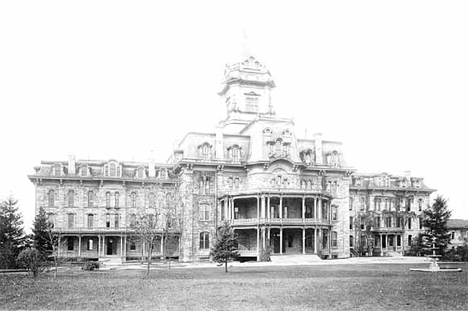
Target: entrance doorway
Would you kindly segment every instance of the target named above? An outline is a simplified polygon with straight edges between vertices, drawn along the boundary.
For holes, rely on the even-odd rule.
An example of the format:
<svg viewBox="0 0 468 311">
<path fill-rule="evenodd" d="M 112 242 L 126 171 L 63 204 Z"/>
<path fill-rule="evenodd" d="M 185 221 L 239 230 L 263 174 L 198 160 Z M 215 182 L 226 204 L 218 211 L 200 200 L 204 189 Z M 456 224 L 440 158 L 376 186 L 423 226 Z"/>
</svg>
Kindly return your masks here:
<svg viewBox="0 0 468 311">
<path fill-rule="evenodd" d="M 107 250 L 106 254 L 109 255 L 113 255 L 114 253 L 114 240 L 113 238 L 109 238 L 107 244 Z"/>
</svg>

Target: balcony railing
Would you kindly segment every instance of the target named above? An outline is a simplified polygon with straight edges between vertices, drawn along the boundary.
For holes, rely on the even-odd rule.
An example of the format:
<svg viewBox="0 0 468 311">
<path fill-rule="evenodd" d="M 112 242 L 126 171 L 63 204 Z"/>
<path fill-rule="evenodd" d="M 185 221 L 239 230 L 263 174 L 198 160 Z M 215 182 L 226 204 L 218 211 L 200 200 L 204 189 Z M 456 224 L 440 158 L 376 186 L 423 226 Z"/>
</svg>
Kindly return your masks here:
<svg viewBox="0 0 468 311">
<path fill-rule="evenodd" d="M 89 227 L 83 228 L 82 227 L 76 228 L 53 228 L 52 232 L 61 233 L 130 233 L 135 232 L 135 228 L 124 226 L 120 227 L 97 227 L 87 228 Z M 180 230 L 175 229 L 171 229 L 169 233 L 180 233 Z M 156 232 L 163 232 L 163 228 L 155 228 Z"/>
<path fill-rule="evenodd" d="M 329 225 L 331 224 L 330 220 L 326 219 L 306 218 L 251 218 L 246 219 L 235 219 L 230 221 L 232 225 L 252 225 L 263 224 L 278 225 L 282 224 L 285 225 L 307 225 L 314 224 Z"/>
</svg>

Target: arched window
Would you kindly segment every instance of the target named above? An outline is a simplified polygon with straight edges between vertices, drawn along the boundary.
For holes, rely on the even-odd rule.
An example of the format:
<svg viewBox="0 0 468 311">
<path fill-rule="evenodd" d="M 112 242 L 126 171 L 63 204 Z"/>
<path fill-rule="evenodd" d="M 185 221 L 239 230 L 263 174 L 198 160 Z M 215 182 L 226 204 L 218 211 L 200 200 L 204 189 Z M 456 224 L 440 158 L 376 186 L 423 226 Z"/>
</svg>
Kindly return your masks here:
<svg viewBox="0 0 468 311">
<path fill-rule="evenodd" d="M 119 192 L 115 192 L 115 207 L 118 208 L 119 206 Z"/>
<path fill-rule="evenodd" d="M 94 193 L 91 189 L 88 193 L 88 207 L 93 207 L 94 203 Z"/>
<path fill-rule="evenodd" d="M 68 205 L 69 207 L 73 207 L 74 205 L 74 192 L 73 190 L 69 190 L 68 193 Z"/>
<path fill-rule="evenodd" d="M 338 207 L 334 205 L 332 207 L 332 220 L 336 221 L 337 219 L 338 221 Z"/>
<path fill-rule="evenodd" d="M 139 169 L 138 167 L 137 176 L 139 179 L 145 178 L 144 177 L 144 168 L 140 167 Z"/>
<path fill-rule="evenodd" d="M 209 149 L 207 145 L 204 145 L 203 148 L 203 159 L 208 159 L 209 157 Z"/>
<path fill-rule="evenodd" d="M 111 177 L 115 177 L 116 175 L 116 165 L 113 163 L 111 163 L 110 166 L 110 175 Z"/>
<path fill-rule="evenodd" d="M 117 167 L 117 177 L 121 177 L 121 169 L 120 165 L 118 166 Z"/>
<path fill-rule="evenodd" d="M 93 228 L 94 222 L 94 215 L 92 214 L 88 214 L 87 220 L 87 224 L 88 228 Z"/>
<path fill-rule="evenodd" d="M 209 249 L 209 233 L 207 232 L 201 232 L 200 235 L 200 243 L 199 248 L 203 250 L 205 249 Z"/>
<path fill-rule="evenodd" d="M 88 176 L 88 167 L 86 166 L 82 166 L 81 169 L 81 176 L 84 177 Z"/>
<path fill-rule="evenodd" d="M 131 194 L 131 207 L 135 208 L 137 204 L 135 203 L 137 203 L 136 198 L 136 194 L 137 193 L 133 192 Z"/>
<path fill-rule="evenodd" d="M 110 203 L 111 199 L 111 194 L 110 192 L 106 192 L 106 206 L 108 209 L 111 205 L 111 201 Z"/>
<path fill-rule="evenodd" d="M 60 176 L 61 174 L 61 165 L 57 163 L 58 164 L 54 164 L 54 175 L 56 176 Z"/>
<path fill-rule="evenodd" d="M 87 246 L 87 250 L 89 251 L 93 250 L 93 242 L 92 238 L 89 238 L 88 241 Z"/>
<path fill-rule="evenodd" d="M 54 207 L 55 205 L 55 192 L 54 190 L 50 190 L 48 193 L 48 206 L 50 207 Z"/>
</svg>

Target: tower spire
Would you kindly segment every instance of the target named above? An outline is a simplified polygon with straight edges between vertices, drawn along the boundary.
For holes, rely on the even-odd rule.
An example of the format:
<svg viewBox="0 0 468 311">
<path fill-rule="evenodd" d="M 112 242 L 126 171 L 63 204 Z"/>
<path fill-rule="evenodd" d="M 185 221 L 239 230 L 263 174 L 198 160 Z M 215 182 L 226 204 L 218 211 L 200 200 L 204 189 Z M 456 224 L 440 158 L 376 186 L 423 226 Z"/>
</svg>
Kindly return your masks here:
<svg viewBox="0 0 468 311">
<path fill-rule="evenodd" d="M 252 56 L 250 49 L 250 48 L 247 35 L 247 32 L 244 28 L 243 32 L 242 41 L 242 49 L 241 54 L 242 60 L 244 60 L 249 57 Z"/>
</svg>

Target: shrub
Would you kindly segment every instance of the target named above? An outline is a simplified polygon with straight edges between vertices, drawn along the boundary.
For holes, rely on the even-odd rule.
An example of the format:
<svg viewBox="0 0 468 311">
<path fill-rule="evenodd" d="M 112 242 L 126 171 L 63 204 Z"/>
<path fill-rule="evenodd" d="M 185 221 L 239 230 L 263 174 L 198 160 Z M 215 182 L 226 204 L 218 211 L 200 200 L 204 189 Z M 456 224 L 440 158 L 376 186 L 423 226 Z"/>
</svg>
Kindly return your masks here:
<svg viewBox="0 0 468 311">
<path fill-rule="evenodd" d="M 38 250 L 29 248 L 28 249 L 24 249 L 18 256 L 17 261 L 20 266 L 25 268 L 32 272 L 33 273 L 33 277 L 37 277 L 38 274 L 41 266 L 41 260 L 42 256 L 41 254 Z"/>
<path fill-rule="evenodd" d="M 83 270 L 92 271 L 96 269 L 99 269 L 100 265 L 99 262 L 87 261 L 83 266 L 82 268 Z"/>
</svg>

